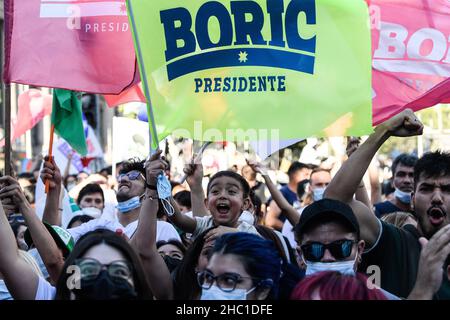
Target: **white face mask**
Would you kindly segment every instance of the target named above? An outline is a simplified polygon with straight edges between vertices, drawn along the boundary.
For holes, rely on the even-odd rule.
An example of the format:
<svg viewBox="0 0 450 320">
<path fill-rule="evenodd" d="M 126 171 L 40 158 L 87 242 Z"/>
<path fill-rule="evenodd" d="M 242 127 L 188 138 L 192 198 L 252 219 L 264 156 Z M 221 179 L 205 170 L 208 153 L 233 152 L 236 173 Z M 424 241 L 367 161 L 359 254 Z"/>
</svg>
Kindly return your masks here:
<svg viewBox="0 0 450 320">
<path fill-rule="evenodd" d="M 256 287 L 251 288 L 248 292 L 244 289 L 236 289 L 230 292 L 225 292 L 223 291 L 218 287 L 214 285 L 210 287 L 212 288 L 206 289 L 202 288 L 202 292 L 200 300 L 247 300 L 247 295 L 256 289 Z"/>
<path fill-rule="evenodd" d="M 314 189 L 313 190 L 313 197 L 314 201 L 318 201 L 323 199 L 324 194 L 325 190 L 325 188 L 316 188 Z"/>
<path fill-rule="evenodd" d="M 251 225 L 254 225 L 254 221 L 255 221 L 254 215 L 250 212 L 246 210 L 244 210 L 241 214 L 238 220 L 240 222 L 245 222 Z"/>
<path fill-rule="evenodd" d="M 100 217 L 102 214 L 102 210 L 99 209 L 95 207 L 89 207 L 87 208 L 83 208 L 82 211 L 83 214 L 88 215 L 94 218 L 95 219 L 100 218 Z"/>
<path fill-rule="evenodd" d="M 319 272 L 328 271 L 336 271 L 342 274 L 347 275 L 355 275 L 355 265 L 358 255 L 356 255 L 354 260 L 346 261 L 328 262 L 330 263 L 318 262 L 304 261 L 307 267 L 306 272 L 306 276 L 312 275 Z"/>
<path fill-rule="evenodd" d="M 401 202 L 405 204 L 410 204 L 411 202 L 411 193 L 405 192 L 402 191 L 396 188 L 395 189 L 394 196 Z"/>
</svg>

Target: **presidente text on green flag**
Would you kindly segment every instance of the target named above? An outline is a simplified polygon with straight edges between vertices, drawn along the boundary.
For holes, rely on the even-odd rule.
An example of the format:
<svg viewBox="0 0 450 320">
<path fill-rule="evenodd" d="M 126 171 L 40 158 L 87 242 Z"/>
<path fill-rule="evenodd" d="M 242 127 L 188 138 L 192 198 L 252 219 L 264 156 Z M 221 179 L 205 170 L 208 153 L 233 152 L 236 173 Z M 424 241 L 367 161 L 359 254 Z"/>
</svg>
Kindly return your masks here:
<svg viewBox="0 0 450 320">
<path fill-rule="evenodd" d="M 371 132 L 371 53 L 368 8 L 363 0 L 224 0 L 220 1 L 192 0 L 149 1 L 145 0 L 127 0 L 132 6 L 136 28 L 133 28 L 134 37 L 138 39 L 142 50 L 141 72 L 144 66 L 160 138 L 170 133 L 200 140 L 234 140 L 226 133 L 230 130 L 279 130 L 279 139 L 287 139 L 312 136 L 362 135 Z M 203 131 L 212 130 L 217 133 L 206 137 L 195 137 L 199 124 Z"/>
<path fill-rule="evenodd" d="M 77 96 L 81 93 L 63 89 L 54 89 L 53 94 L 53 101 L 51 119 L 52 124 L 54 124 L 56 133 L 61 137 L 66 140 L 73 149 L 83 156 L 87 155 L 87 146 L 84 131 L 82 116 L 82 106 L 81 99 Z"/>
</svg>

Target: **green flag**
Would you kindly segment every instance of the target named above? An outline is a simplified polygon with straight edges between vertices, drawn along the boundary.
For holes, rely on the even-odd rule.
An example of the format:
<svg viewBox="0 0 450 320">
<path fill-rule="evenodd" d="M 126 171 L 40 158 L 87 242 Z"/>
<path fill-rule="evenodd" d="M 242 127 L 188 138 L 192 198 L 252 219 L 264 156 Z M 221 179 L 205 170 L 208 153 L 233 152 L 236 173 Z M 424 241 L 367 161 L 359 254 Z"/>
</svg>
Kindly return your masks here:
<svg viewBox="0 0 450 320">
<path fill-rule="evenodd" d="M 80 93 L 63 89 L 54 89 L 53 94 L 53 101 L 51 121 L 55 128 L 56 133 L 62 138 L 66 140 L 73 149 L 84 157 L 87 153 L 87 146 L 84 131 L 82 116 L 82 105 L 79 97 Z"/>
<path fill-rule="evenodd" d="M 141 75 L 144 67 L 154 112 L 159 137 L 163 137 L 170 133 L 203 141 L 236 141 L 240 139 L 251 140 L 291 139 L 318 136 L 362 135 L 371 132 L 371 51 L 369 17 L 366 2 L 359 0 L 274 0 L 235 1 L 178 0 L 164 1 L 128 0 L 129 15 L 134 21 L 133 36 L 139 41 L 142 54 L 140 61 Z"/>
</svg>

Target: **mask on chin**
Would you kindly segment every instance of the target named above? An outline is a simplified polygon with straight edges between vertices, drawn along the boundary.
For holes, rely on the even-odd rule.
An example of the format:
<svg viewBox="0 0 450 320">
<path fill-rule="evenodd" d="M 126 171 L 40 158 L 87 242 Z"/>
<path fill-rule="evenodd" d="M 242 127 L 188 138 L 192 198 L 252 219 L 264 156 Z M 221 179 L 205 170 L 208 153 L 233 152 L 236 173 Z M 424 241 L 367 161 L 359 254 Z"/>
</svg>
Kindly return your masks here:
<svg viewBox="0 0 450 320">
<path fill-rule="evenodd" d="M 396 188 L 395 189 L 394 196 L 401 202 L 405 204 L 410 204 L 411 202 L 411 193 L 409 192 L 404 192 Z"/>
<path fill-rule="evenodd" d="M 135 209 L 140 207 L 141 204 L 140 201 L 141 196 L 136 196 L 122 202 L 118 202 L 118 203 L 116 207 L 121 213 L 127 213 Z"/>
</svg>

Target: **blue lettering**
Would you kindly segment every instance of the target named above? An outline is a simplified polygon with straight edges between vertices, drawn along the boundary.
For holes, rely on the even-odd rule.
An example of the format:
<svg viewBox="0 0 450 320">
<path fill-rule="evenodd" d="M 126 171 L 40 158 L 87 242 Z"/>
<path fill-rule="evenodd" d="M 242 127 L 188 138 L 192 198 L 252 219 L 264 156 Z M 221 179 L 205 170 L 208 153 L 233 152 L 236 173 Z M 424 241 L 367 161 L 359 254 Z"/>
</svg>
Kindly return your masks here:
<svg viewBox="0 0 450 320">
<path fill-rule="evenodd" d="M 283 25 L 282 16 L 284 9 L 283 0 L 267 0 L 267 10 L 270 16 L 270 23 L 271 27 L 272 39 L 269 43 L 269 45 L 274 46 L 285 47 L 285 42 L 283 39 Z"/>
<path fill-rule="evenodd" d="M 275 79 L 276 81 L 276 77 L 274 76 L 269 76 L 267 77 L 270 83 L 271 89 L 271 91 L 275 91 L 274 84 Z"/>
<path fill-rule="evenodd" d="M 227 10 L 225 6 L 218 2 L 214 1 L 205 3 L 201 6 L 197 14 L 195 25 L 198 43 L 202 50 L 211 48 L 216 47 L 228 46 L 232 44 L 233 32 L 231 19 Z M 208 30 L 208 25 L 209 19 L 214 16 L 217 18 L 220 28 L 220 38 L 218 43 L 213 43 L 210 38 Z"/>
<path fill-rule="evenodd" d="M 231 11 L 234 16 L 236 37 L 235 45 L 245 45 L 249 44 L 246 36 L 249 36 L 253 44 L 259 45 L 263 45 L 267 44 L 263 37 L 261 32 L 264 24 L 264 15 L 262 10 L 260 6 L 256 2 L 252 1 L 240 1 L 236 2 L 231 2 Z M 253 20 L 249 21 L 246 21 L 246 13 L 251 14 Z"/>
<path fill-rule="evenodd" d="M 301 12 L 304 12 L 306 16 L 306 24 L 316 24 L 316 19 L 315 0 L 292 0 L 287 7 L 285 21 L 286 36 L 289 47 L 294 49 L 303 50 L 308 52 L 315 53 L 316 45 L 316 35 L 308 39 L 305 39 L 300 36 L 298 29 L 298 17 Z"/>
<path fill-rule="evenodd" d="M 212 92 L 212 87 L 211 89 L 212 84 L 212 80 L 209 78 L 205 78 L 204 81 L 205 79 L 204 83 L 205 82 L 204 92 Z"/>
<path fill-rule="evenodd" d="M 285 76 L 278 76 L 278 91 L 286 91 L 285 80 Z"/>
<path fill-rule="evenodd" d="M 252 77 L 249 77 L 250 86 L 249 87 L 249 91 L 251 92 L 255 92 L 256 90 L 256 77 L 250 76 Z"/>
<path fill-rule="evenodd" d="M 224 79 L 224 83 L 223 92 L 229 92 L 231 87 L 230 85 L 231 79 L 232 78 L 227 77 Z"/>
<path fill-rule="evenodd" d="M 247 88 L 247 79 L 244 77 L 239 77 L 239 87 L 238 92 L 242 92 L 246 90 Z M 245 84 L 244 88 L 243 85 L 243 84 Z"/>
<path fill-rule="evenodd" d="M 222 78 L 214 78 L 215 85 L 214 86 L 214 92 L 220 92 L 221 86 Z"/>
<path fill-rule="evenodd" d="M 165 50 L 166 61 L 172 60 L 172 59 L 195 51 L 196 45 L 196 40 L 194 35 L 191 31 L 192 19 L 188 10 L 184 8 L 175 8 L 173 9 L 165 10 L 160 12 L 160 18 L 164 28 L 166 43 L 166 52 Z M 182 47 L 178 47 L 177 40 L 181 40 L 185 43 Z M 180 21 L 180 27 L 175 27 L 175 21 Z"/>
<path fill-rule="evenodd" d="M 264 77 L 258 76 L 259 87 L 258 91 L 267 91 L 267 84 L 266 77 Z"/>
<path fill-rule="evenodd" d="M 200 88 L 201 88 L 203 83 L 202 79 L 198 78 L 195 78 L 194 81 L 195 81 L 195 85 L 196 89 L 195 92 L 198 93 Z"/>
</svg>

